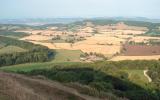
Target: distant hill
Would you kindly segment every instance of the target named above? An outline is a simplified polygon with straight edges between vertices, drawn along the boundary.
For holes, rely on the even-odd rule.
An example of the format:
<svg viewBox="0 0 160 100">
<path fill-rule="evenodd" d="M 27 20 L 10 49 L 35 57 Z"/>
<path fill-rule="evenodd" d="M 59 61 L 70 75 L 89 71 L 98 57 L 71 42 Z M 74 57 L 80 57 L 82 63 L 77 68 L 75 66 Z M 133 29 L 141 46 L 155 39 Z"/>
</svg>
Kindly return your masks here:
<svg viewBox="0 0 160 100">
<path fill-rule="evenodd" d="M 38 19 L 35 18 L 31 19 L 33 18 L 29 19 L 2 19 L 0 20 L 0 24 L 20 24 L 31 25 L 40 26 L 38 25 L 52 24 L 58 24 L 56 23 L 66 24 L 71 23 L 77 21 L 81 21 L 84 19 L 80 18 L 36 18 Z"/>
<path fill-rule="evenodd" d="M 126 17 L 96 17 L 94 18 L 36 18 L 20 19 L 0 19 L 0 24 L 19 24 L 32 25 L 36 25 L 36 26 L 48 24 L 66 24 L 75 22 L 80 21 L 87 20 L 85 19 L 90 20 L 98 20 L 96 19 L 101 20 L 105 19 L 109 20 L 113 20 L 117 21 L 121 20 L 126 21 L 140 21 L 149 22 L 156 23 L 160 23 L 160 19 L 151 19 L 143 17 L 132 17 L 134 18 Z"/>
<path fill-rule="evenodd" d="M 140 21 L 147 22 L 156 23 L 160 23 L 160 19 L 151 19 L 143 17 L 131 17 L 133 18 L 127 17 L 129 18 L 125 17 L 113 17 L 115 18 L 110 18 L 108 19 L 118 20 L 131 21 Z"/>
</svg>

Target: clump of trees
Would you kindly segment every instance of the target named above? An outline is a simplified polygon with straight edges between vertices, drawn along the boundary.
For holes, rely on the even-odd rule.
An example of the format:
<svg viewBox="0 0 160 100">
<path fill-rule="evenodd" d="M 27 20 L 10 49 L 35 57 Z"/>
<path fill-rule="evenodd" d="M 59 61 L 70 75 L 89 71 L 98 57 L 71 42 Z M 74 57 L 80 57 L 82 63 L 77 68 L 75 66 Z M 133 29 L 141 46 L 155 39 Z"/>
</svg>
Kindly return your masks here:
<svg viewBox="0 0 160 100">
<path fill-rule="evenodd" d="M 0 36 L 0 43 L 2 43 L 6 46 L 11 45 L 17 46 L 23 48 L 27 50 L 26 52 L 20 52 L 8 54 L 0 54 L 0 66 L 4 66 L 9 65 L 19 64 L 33 62 L 44 62 L 50 60 L 54 55 L 54 51 L 49 49 L 48 48 L 43 46 L 37 45 L 23 41 L 18 40 L 5 37 Z"/>
<path fill-rule="evenodd" d="M 87 40 L 83 37 L 78 36 L 76 35 L 70 35 L 64 40 L 69 43 L 74 43 L 78 41 L 80 41 Z"/>
<path fill-rule="evenodd" d="M 149 68 L 149 69 L 148 73 L 152 80 L 156 86 L 156 87 L 160 89 L 160 67 L 156 65 L 157 66 L 152 67 L 154 68 Z"/>
<path fill-rule="evenodd" d="M 85 53 L 80 55 L 80 57 L 85 59 L 89 59 L 92 60 L 92 56 L 94 56 L 94 58 L 97 58 L 97 60 L 100 60 L 101 59 L 101 60 L 107 60 L 107 57 L 104 56 L 103 54 L 97 53 L 96 52 L 90 52 L 90 53 L 85 52 Z M 96 59 L 95 60 L 96 60 Z"/>
<path fill-rule="evenodd" d="M 92 55 L 93 55 L 104 58 L 106 57 L 102 54 L 94 52 L 89 52 L 91 53 L 84 52 L 86 53 L 79 55 L 82 57 L 86 57 Z"/>
<path fill-rule="evenodd" d="M 60 40 L 61 38 L 61 36 L 60 35 L 56 35 L 53 39 L 52 37 L 52 40 Z"/>
</svg>

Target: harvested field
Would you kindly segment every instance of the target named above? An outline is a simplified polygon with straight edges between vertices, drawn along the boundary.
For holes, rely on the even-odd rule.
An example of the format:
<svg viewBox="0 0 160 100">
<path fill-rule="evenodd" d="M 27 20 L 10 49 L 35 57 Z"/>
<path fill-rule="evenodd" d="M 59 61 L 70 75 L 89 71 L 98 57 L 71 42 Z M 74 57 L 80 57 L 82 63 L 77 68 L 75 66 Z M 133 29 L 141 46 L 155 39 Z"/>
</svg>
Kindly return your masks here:
<svg viewBox="0 0 160 100">
<path fill-rule="evenodd" d="M 91 27 L 85 27 L 78 30 L 81 32 L 90 33 L 94 32 L 93 31 L 93 28 Z"/>
<path fill-rule="evenodd" d="M 73 46 L 74 49 L 81 50 L 84 52 L 91 53 L 89 52 L 93 52 L 100 53 L 106 55 L 112 55 L 117 53 L 121 51 L 120 50 L 121 46 L 113 46 L 99 45 L 91 45 L 85 44 L 81 44 L 79 45 Z"/>
<path fill-rule="evenodd" d="M 54 43 L 55 47 L 59 49 L 64 49 L 73 50 L 71 43 Z"/>
<path fill-rule="evenodd" d="M 47 30 L 20 30 L 15 32 L 22 32 L 27 33 L 31 35 L 38 35 L 47 36 L 51 36 L 62 35 L 64 33 L 61 31 L 55 31 L 51 29 Z"/>
<path fill-rule="evenodd" d="M 122 22 L 114 25 L 110 25 L 98 26 L 96 28 L 100 33 L 109 32 L 109 31 L 112 32 L 120 34 L 135 34 L 133 35 L 143 34 L 147 31 L 148 31 L 147 27 L 143 27 L 129 26 L 125 24 Z"/>
<path fill-rule="evenodd" d="M 86 38 L 86 40 L 82 41 L 76 43 L 75 45 L 80 44 L 90 44 L 91 45 L 102 44 L 107 45 L 105 44 L 119 45 L 120 45 L 120 42 L 124 42 L 126 40 L 118 38 L 113 36 L 114 35 L 100 34 L 96 34 L 96 35 L 92 37 Z"/>
<path fill-rule="evenodd" d="M 137 37 L 133 37 L 130 41 L 133 41 L 137 43 L 142 42 L 146 42 L 152 39 L 156 39 L 154 40 L 159 39 L 160 39 L 159 37 L 155 37 L 145 36 L 135 36 Z"/>
<path fill-rule="evenodd" d="M 59 31 L 47 30 L 31 30 L 29 31 L 33 34 L 27 37 L 21 39 L 26 41 L 41 45 L 46 46 L 51 49 L 56 49 L 75 50 L 80 50 L 83 52 L 88 52 L 86 53 L 94 52 L 102 54 L 106 56 L 112 56 L 115 54 L 120 53 L 120 52 L 122 48 L 122 44 L 126 43 L 129 39 L 129 41 L 142 42 L 148 41 L 148 39 L 160 39 L 160 38 L 144 36 L 137 36 L 135 35 L 140 35 L 145 33 L 148 29 L 147 29 L 144 27 L 138 27 L 125 25 L 124 23 L 118 23 L 118 24 L 111 26 L 98 26 L 94 27 L 98 32 L 99 30 L 101 34 L 96 34 L 92 35 L 91 33 L 93 30 L 93 28 L 88 26 L 82 27 L 79 30 L 79 32 L 75 33 L 79 36 L 85 37 L 85 40 L 76 42 L 74 43 L 66 43 L 65 41 L 62 43 L 58 43 L 51 41 L 53 42 L 51 42 L 47 40 L 51 40 L 54 35 L 56 34 L 61 36 L 63 32 Z M 143 56 L 154 55 L 158 55 L 160 54 L 159 47 L 126 47 L 126 51 L 124 52 L 124 56 Z M 70 32 L 66 31 L 65 34 L 68 34 L 73 35 L 74 32 Z M 49 35 L 53 35 L 52 37 Z M 36 34 L 41 33 L 38 35 Z M 46 42 L 43 41 L 48 41 Z M 138 49 L 138 53 L 137 51 Z"/>
<path fill-rule="evenodd" d="M 125 45 L 124 47 L 125 51 L 123 55 L 126 56 L 143 56 L 156 55 L 160 55 L 160 46 L 153 46 L 145 45 L 147 46 L 143 45 L 144 46 L 140 45 Z"/>
<path fill-rule="evenodd" d="M 86 38 L 86 40 L 74 43 L 75 44 L 67 43 L 46 43 L 34 41 L 29 41 L 36 44 L 38 44 L 46 46 L 51 49 L 58 49 L 75 50 L 80 50 L 84 52 L 91 53 L 89 52 L 94 52 L 103 54 L 107 56 L 109 55 L 113 55 L 120 52 L 120 50 L 122 46 L 121 47 L 121 42 L 125 42 L 125 39 L 121 39 L 113 36 L 112 35 L 100 34 L 96 34 L 95 36 Z"/>
<path fill-rule="evenodd" d="M 136 35 L 144 34 L 146 32 L 144 31 L 132 30 L 117 30 L 114 32 L 120 33 L 125 35 L 129 34 Z"/>
<path fill-rule="evenodd" d="M 20 40 L 26 40 L 37 41 L 48 40 L 49 40 L 53 37 L 48 36 L 36 35 L 32 35 L 25 37 Z"/>
<path fill-rule="evenodd" d="M 53 43 L 55 44 L 49 43 L 43 43 L 41 42 L 29 41 L 35 44 L 39 44 L 47 47 L 51 49 L 59 49 L 74 50 L 81 50 L 81 51 L 89 53 L 92 52 L 100 53 L 106 55 L 106 56 L 115 54 L 120 52 L 121 46 L 119 45 L 111 45 L 113 46 L 105 45 L 100 45 L 94 44 L 96 45 L 84 44 L 75 44 L 71 45 L 70 43 Z"/>
<path fill-rule="evenodd" d="M 117 56 L 111 59 L 110 61 L 116 61 L 129 60 L 159 60 L 160 59 L 160 55 L 151 55 L 149 56 Z"/>
<path fill-rule="evenodd" d="M 120 34 L 118 35 L 113 35 L 116 37 L 123 39 L 133 38 L 133 35 L 124 35 Z"/>
</svg>

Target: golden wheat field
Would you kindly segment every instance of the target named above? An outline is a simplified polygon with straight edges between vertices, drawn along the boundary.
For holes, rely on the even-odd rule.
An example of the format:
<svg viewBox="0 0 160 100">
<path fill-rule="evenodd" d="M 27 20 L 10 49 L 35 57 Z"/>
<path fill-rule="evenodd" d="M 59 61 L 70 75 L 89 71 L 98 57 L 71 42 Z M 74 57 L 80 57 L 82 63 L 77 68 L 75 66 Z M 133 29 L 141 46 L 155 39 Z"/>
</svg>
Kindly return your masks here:
<svg viewBox="0 0 160 100">
<path fill-rule="evenodd" d="M 160 56 L 160 55 L 151 55 L 149 56 L 117 56 L 111 59 L 111 61 L 115 61 L 128 60 L 159 60 Z"/>
</svg>

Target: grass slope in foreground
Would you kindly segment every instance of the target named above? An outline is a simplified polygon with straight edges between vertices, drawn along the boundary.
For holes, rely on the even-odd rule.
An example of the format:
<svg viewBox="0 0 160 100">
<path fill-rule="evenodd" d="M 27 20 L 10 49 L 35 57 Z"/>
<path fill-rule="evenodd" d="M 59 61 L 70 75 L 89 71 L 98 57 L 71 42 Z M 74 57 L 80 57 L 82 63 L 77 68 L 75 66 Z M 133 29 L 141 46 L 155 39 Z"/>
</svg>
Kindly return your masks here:
<svg viewBox="0 0 160 100">
<path fill-rule="evenodd" d="M 28 75 L 34 76 L 41 75 L 53 80 L 59 81 L 59 82 L 67 84 L 72 87 L 77 88 L 83 93 L 86 94 L 98 97 L 102 97 L 109 93 L 113 94 L 119 97 L 123 97 L 128 98 L 131 100 L 159 100 L 160 96 L 160 91 L 158 87 L 158 84 L 153 82 L 150 83 L 145 76 L 144 77 L 143 71 L 147 69 L 153 69 L 159 66 L 160 66 L 160 62 L 158 61 L 124 61 L 114 62 L 108 61 L 110 62 L 106 62 L 84 63 L 70 63 L 72 62 L 64 63 L 50 63 L 52 62 L 44 63 L 28 64 L 18 65 L 7 67 L 2 67 L 1 70 L 15 72 Z M 100 91 L 98 92 L 94 92 L 96 91 Z M 154 76 L 157 77 L 159 76 Z"/>
</svg>

